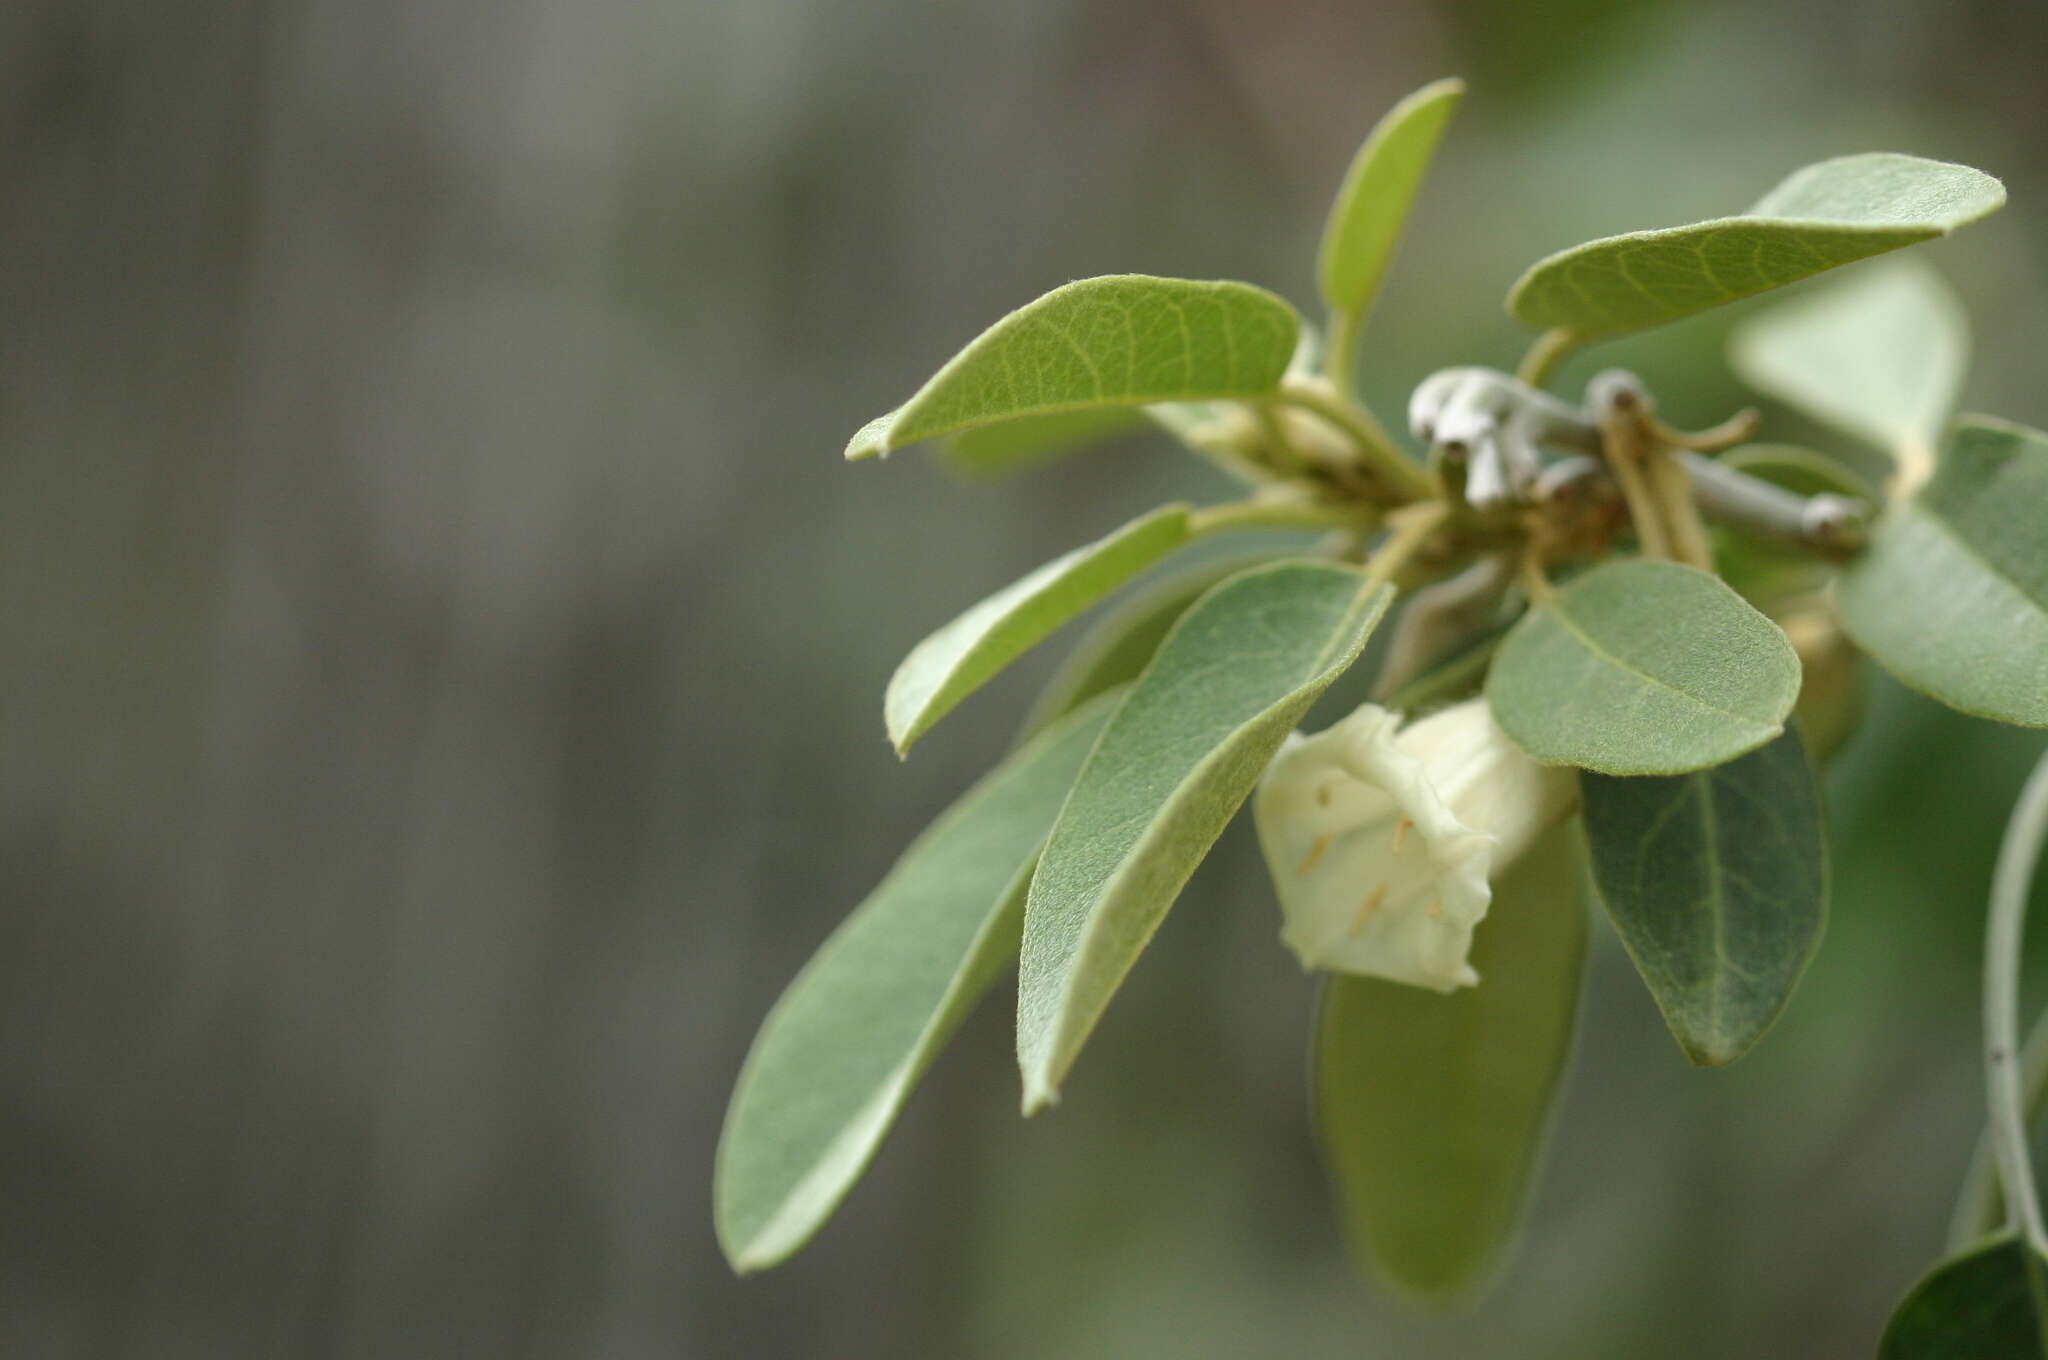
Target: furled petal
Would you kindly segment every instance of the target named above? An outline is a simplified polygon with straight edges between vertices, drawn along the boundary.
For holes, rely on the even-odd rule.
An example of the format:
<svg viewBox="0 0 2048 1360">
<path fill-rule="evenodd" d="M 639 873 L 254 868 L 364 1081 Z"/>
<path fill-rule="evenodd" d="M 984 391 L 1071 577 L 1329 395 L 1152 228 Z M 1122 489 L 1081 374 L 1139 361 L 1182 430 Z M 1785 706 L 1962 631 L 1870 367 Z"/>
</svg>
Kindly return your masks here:
<svg viewBox="0 0 2048 1360">
<path fill-rule="evenodd" d="M 1284 910 L 1283 938 L 1308 967 L 1374 975 L 1446 992 L 1479 981 L 1467 960 L 1473 929 L 1486 913 L 1491 897 L 1489 879 L 1569 810 L 1575 790 L 1569 771 L 1537 766 L 1498 731 L 1483 700 L 1472 700 L 1401 729 L 1399 716 L 1370 703 L 1317 736 L 1291 736 L 1262 781 L 1254 806 L 1259 835 Z"/>
</svg>

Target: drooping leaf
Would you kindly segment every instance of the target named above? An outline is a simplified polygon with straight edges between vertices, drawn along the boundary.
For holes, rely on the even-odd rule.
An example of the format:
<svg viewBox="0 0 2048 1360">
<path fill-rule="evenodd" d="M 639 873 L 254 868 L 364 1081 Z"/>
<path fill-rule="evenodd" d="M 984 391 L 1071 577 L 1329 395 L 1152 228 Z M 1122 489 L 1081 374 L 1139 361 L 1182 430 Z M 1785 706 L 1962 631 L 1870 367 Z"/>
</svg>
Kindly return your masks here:
<svg viewBox="0 0 2048 1360">
<path fill-rule="evenodd" d="M 1189 506 L 1178 504 L 1163 507 L 1127 524 L 1107 536 L 1057 558 L 976 605 L 919 643 L 899 666 L 886 689 L 884 708 L 889 735 L 900 755 L 956 705 L 1039 641 L 1187 541 Z"/>
<path fill-rule="evenodd" d="M 2006 1234 L 1941 1263 L 1912 1289 L 1892 1317 L 1880 1345 L 1879 1360 L 2039 1360 L 2048 1359 L 2048 1259 L 2016 1237 Z"/>
<path fill-rule="evenodd" d="M 1857 644 L 1905 683 L 1968 713 L 2028 726 L 2048 726 L 2048 512 L 2048 436 L 2025 427 L 1974 415 L 1958 423 L 1929 483 L 1885 514 L 1868 550 L 1842 575 L 1839 598 L 1845 626 Z"/>
<path fill-rule="evenodd" d="M 1138 409 L 1122 406 L 1100 406 L 1033 415 L 967 429 L 940 441 L 934 455 L 941 464 L 963 477 L 978 480 L 1004 477 L 1049 463 L 1065 455 L 1145 427 L 1145 418 Z"/>
<path fill-rule="evenodd" d="M 1349 1241 L 1368 1270 L 1412 1292 L 1435 1297 L 1469 1291 L 1483 1282 L 1511 1242 L 1540 1158 L 1551 1109 L 1570 1055 L 1587 934 L 1584 887 L 1575 831 L 1567 825 L 1552 832 L 1498 881 L 1490 910 L 1475 933 L 1471 958 L 1482 979 L 1477 986 L 1446 995 L 1372 978 L 1332 974 L 1323 991 L 1314 1066 L 1318 1129 Z"/>
<path fill-rule="evenodd" d="M 1889 153 L 1871 153 L 1826 160 L 1794 172 L 1743 214 L 1666 229 L 1635 232 L 1585 243 L 1541 260 L 1520 279 L 1509 296 L 1509 311 L 1529 326 L 1562 329 L 1583 340 L 1655 326 L 1861 259 L 1940 236 L 1987 215 L 2002 205 L 2006 194 L 1998 181 L 1968 167 Z"/>
<path fill-rule="evenodd" d="M 1540 599 L 1509 632 L 1496 654 L 1485 690 L 1501 729 L 1538 761 L 1622 775 L 1682 773 L 1731 759 L 1776 737 L 1798 694 L 1800 661 L 1782 632 L 1714 575 L 1672 562 L 1633 559 L 1606 562 Z"/>
<path fill-rule="evenodd" d="M 1934 449 L 1956 401 L 1969 355 L 1968 323 L 1958 300 L 1933 270 L 1916 260 L 1904 259 L 1875 266 L 1824 292 L 1768 311 L 1739 327 L 1730 338 L 1730 359 L 1742 379 L 1816 419 L 1892 453 Z"/>
<path fill-rule="evenodd" d="M 734 1269 L 744 1272 L 771 1266 L 793 1254 L 822 1226 L 866 1167 L 913 1087 L 956 1027 L 1016 954 L 1027 878 L 1074 778 L 1117 700 L 1106 694 L 1018 750 L 949 809 L 907 850 L 887 877 L 827 940 L 769 1013 L 745 1063 L 727 1115 L 715 1172 L 716 1221 L 721 1244 Z"/>
<path fill-rule="evenodd" d="M 1719 1067 L 1744 1055 L 1781 1011 L 1819 943 L 1826 911 L 1827 859 L 1817 780 L 1795 728 L 1756 750 L 1722 765 L 1677 776 L 1620 778 L 1588 772 L 1580 780 L 1595 883 L 1619 934 L 1680 1045 L 1694 1063 Z"/>
<path fill-rule="evenodd" d="M 1464 91 L 1463 81 L 1445 78 L 1407 95 L 1380 120 L 1354 157 L 1332 207 L 1319 250 L 1320 280 L 1324 296 L 1333 312 L 1363 313 L 1374 299 L 1421 184 L 1445 128 Z"/>
<path fill-rule="evenodd" d="M 1234 554 L 1225 560 L 1201 563 L 1170 574 L 1109 611 L 1090 628 L 1035 701 L 1020 731 L 1026 738 L 1099 693 L 1135 679 L 1142 672 L 1175 622 L 1210 588 L 1247 567 L 1274 556 Z"/>
<path fill-rule="evenodd" d="M 1048 1104 L 1105 1007 L 1181 889 L 1244 799 L 1288 732 L 1327 686 L 1356 659 L 1393 594 L 1349 567 L 1320 562 L 1288 561 L 1249 569 L 1216 586 L 1179 620 L 1111 720 L 1060 816 L 1029 891 L 1020 974 L 1018 1048 L 1027 1114 Z"/>
<path fill-rule="evenodd" d="M 863 426 L 847 445 L 847 459 L 879 456 L 926 438 L 1021 417 L 1095 407 L 1260 396 L 1275 390 L 1295 349 L 1301 321 L 1291 306 L 1277 296 L 1248 284 L 1118 275 L 1081 280 L 1054 290 L 1005 317 L 968 345 L 903 405 Z"/>
</svg>

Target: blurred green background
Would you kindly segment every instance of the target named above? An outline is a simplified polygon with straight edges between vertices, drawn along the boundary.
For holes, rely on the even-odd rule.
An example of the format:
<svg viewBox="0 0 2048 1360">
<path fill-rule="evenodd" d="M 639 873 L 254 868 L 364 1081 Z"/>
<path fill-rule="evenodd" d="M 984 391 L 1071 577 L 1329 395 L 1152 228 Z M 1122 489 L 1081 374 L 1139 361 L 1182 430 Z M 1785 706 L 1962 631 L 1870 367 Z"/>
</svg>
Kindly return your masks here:
<svg viewBox="0 0 2048 1360">
<path fill-rule="evenodd" d="M 2009 210 L 1926 254 L 1970 300 L 1980 349 L 1968 404 L 2043 425 L 2048 9 L 2018 0 L 1690 4 L 1584 0 L 1387 0 L 1376 4 L 614 0 L 14 0 L 0 18 L 0 1215 L 0 1353 L 8 1356 L 1637 1357 L 1867 1356 L 1890 1304 L 1933 1256 L 1979 1120 L 1975 978 L 1982 896 L 2005 807 L 2040 738 L 1958 718 L 1886 685 L 1830 783 L 1838 859 L 1830 937 L 1791 1010 L 1754 1057 L 1721 1074 L 1688 1069 L 1611 937 L 1595 953 L 1577 1062 L 1523 1252 L 1478 1311 L 1419 1318 L 1355 1281 L 1341 1255 L 1305 1118 L 1309 1000 L 1241 827 L 1195 880 L 1052 1114 L 1022 1123 L 1000 999 L 962 1033 L 867 1179 L 814 1248 L 776 1273 L 736 1281 L 716 1254 L 707 1199 L 718 1122 L 747 1040 L 783 983 L 914 833 L 1004 746 L 1047 656 L 974 701 L 899 765 L 882 738 L 880 691 L 900 654 L 969 601 L 1168 495 L 1222 496 L 1205 467 L 1143 440 L 995 489 L 951 482 L 917 456 L 844 468 L 841 442 L 1000 313 L 1071 277 L 1126 270 L 1255 280 L 1308 302 L 1323 208 L 1357 139 L 1395 97 L 1444 73 L 1472 82 L 1364 347 L 1369 389 L 1391 415 L 1421 376 L 1449 362 L 1511 364 L 1522 342 L 1499 300 L 1525 263 L 1588 236 L 1730 212 L 1808 159 L 1878 148 L 1971 162 L 2007 180 Z M 1721 359 L 1724 313 L 1574 362 L 1566 386 L 1611 362 L 1637 366 L 1678 424 L 1708 424 L 1743 402 Z"/>
</svg>

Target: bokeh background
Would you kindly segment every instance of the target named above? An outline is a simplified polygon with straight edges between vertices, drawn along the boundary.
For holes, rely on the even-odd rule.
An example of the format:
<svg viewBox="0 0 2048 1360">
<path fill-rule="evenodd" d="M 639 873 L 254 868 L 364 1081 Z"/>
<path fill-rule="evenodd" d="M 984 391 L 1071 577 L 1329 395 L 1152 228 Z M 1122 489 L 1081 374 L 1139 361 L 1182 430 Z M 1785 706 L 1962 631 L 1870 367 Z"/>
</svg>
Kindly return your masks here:
<svg viewBox="0 0 2048 1360">
<path fill-rule="evenodd" d="M 1689 1070 L 1610 939 L 1592 965 L 1579 1056 L 1523 1251 L 1478 1311 L 1420 1318 L 1353 1279 L 1325 1204 L 1306 1116 L 1303 1041 L 1311 1004 L 1240 828 L 1202 872 L 1111 1013 L 1057 1112 L 1022 1123 L 1000 1000 L 968 1026 L 836 1222 L 792 1265 L 742 1282 L 718 1258 L 707 1200 L 718 1121 L 748 1038 L 783 983 L 913 833 L 1004 747 L 1045 658 L 973 701 L 899 765 L 881 736 L 880 688 L 907 646 L 982 593 L 1168 495 L 1223 496 L 1213 472 L 1140 440 L 996 488 L 953 482 L 916 454 L 849 469 L 840 444 L 996 315 L 1069 278 L 1123 270 L 1255 280 L 1306 301 L 1324 204 L 1359 136 L 1395 97 L 1444 73 L 1472 82 L 1365 346 L 1369 391 L 1387 406 L 1444 363 L 1511 364 L 1522 342 L 1499 299 L 1526 262 L 1589 236 L 1735 211 L 1792 166 L 1838 152 L 1886 148 L 1975 163 L 2007 179 L 2011 209 L 1927 254 L 1971 301 L 1979 344 L 1970 405 L 2045 424 L 2048 10 L 2027 1 L 1471 0 L 919 3 L 915 0 L 16 0 L 0 9 L 0 1230 L 0 1355 L 30 1357 L 1596 1357 L 1867 1356 L 1892 1300 L 1934 1255 L 1979 1120 L 1975 978 L 1981 900 L 2005 807 L 2040 739 L 1956 717 L 1879 682 L 1870 724 L 1830 777 L 1837 883 L 1827 946 L 1770 1041 L 1730 1072 Z M 1724 314 L 1576 363 L 1637 365 L 1679 423 L 1707 424 L 1742 402 L 1721 360 Z"/>
</svg>

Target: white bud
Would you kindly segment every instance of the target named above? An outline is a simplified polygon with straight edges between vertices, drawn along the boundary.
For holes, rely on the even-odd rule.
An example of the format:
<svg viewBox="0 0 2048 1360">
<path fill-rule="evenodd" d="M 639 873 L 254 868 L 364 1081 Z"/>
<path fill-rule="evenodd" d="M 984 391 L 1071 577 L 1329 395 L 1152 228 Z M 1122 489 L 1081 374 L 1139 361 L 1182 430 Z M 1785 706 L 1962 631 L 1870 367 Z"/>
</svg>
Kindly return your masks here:
<svg viewBox="0 0 2048 1360">
<path fill-rule="evenodd" d="M 1502 871 L 1575 806 L 1577 786 L 1571 770 L 1538 765 L 1497 728 L 1484 699 L 1472 699 L 1401 728 L 1399 715 L 1370 703 L 1315 737 L 1291 736 L 1265 774 L 1254 801 L 1255 821 L 1284 915 L 1283 939 L 1307 967 L 1376 976 L 1446 992 L 1479 981 L 1468 960 L 1473 929 L 1486 914 L 1491 896 L 1490 877 Z"/>
</svg>

